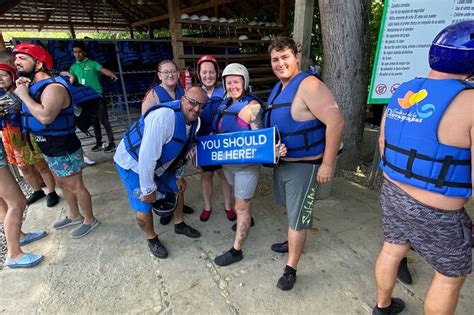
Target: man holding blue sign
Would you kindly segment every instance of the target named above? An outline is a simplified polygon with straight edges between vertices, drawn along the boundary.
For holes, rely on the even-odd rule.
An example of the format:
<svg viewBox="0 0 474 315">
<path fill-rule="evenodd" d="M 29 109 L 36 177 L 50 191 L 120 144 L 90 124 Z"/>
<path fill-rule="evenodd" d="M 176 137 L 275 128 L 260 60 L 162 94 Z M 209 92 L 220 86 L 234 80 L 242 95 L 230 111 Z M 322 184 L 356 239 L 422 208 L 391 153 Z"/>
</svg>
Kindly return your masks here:
<svg viewBox="0 0 474 315">
<path fill-rule="evenodd" d="M 291 290 L 296 280 L 296 268 L 304 247 L 307 229 L 312 227 L 312 211 L 314 206 L 317 184 L 323 184 L 332 180 L 333 168 L 341 143 L 344 123 L 337 104 L 331 92 L 323 82 L 316 77 L 299 70 L 299 56 L 296 43 L 290 38 L 281 37 L 275 39 L 268 48 L 273 71 L 280 81 L 273 89 L 268 100 L 268 108 L 264 119 L 266 127 L 278 127 L 281 136 L 281 140 L 286 146 L 288 152 L 279 165 L 274 168 L 274 180 L 273 189 L 276 203 L 286 206 L 289 226 L 287 242 L 274 244 L 271 249 L 277 252 L 289 252 L 288 261 L 283 275 L 277 283 L 277 287 L 283 290 Z"/>
<path fill-rule="evenodd" d="M 192 147 L 199 124 L 199 116 L 205 103 L 206 98 L 202 89 L 198 87 L 192 87 L 178 100 L 153 106 L 148 109 L 139 120 L 125 134 L 117 149 L 114 159 L 117 170 L 127 191 L 130 205 L 135 214 L 138 225 L 143 231 L 148 241 L 148 245 L 152 254 L 160 258 L 166 258 L 168 254 L 167 250 L 160 241 L 154 229 L 152 210 L 159 215 L 170 214 L 177 208 L 174 216 L 175 228 L 175 233 L 185 235 L 191 238 L 199 238 L 201 233 L 186 224 L 183 220 L 182 209 L 182 198 L 177 199 L 178 192 L 184 192 L 186 185 L 185 181 L 178 173 L 182 166 L 186 155 Z M 160 199 L 157 204 L 155 199 Z"/>
<path fill-rule="evenodd" d="M 234 187 L 235 205 L 235 210 L 237 214 L 236 234 L 233 247 L 223 254 L 215 258 L 215 263 L 220 266 L 227 266 L 243 259 L 241 248 L 247 237 L 252 224 L 251 207 L 251 200 L 254 196 L 259 177 L 259 164 L 236 164 L 240 163 L 249 163 L 247 159 L 251 160 L 253 152 L 244 148 L 251 143 L 246 143 L 243 133 L 262 128 L 262 116 L 263 110 L 261 101 L 254 96 L 248 93 L 249 81 L 249 74 L 246 67 L 237 63 L 232 63 L 225 68 L 222 75 L 224 88 L 227 96 L 219 107 L 218 112 L 214 117 L 213 128 L 217 133 L 224 134 L 235 132 L 241 132 L 240 136 L 226 138 L 222 138 L 222 143 L 237 149 L 229 151 L 220 151 L 223 155 L 214 159 L 222 165 L 225 159 L 240 160 L 234 164 L 223 165 L 224 173 L 228 182 Z M 285 154 L 285 147 L 278 148 L 281 154 Z M 258 137 L 248 141 L 259 142 Z"/>
</svg>

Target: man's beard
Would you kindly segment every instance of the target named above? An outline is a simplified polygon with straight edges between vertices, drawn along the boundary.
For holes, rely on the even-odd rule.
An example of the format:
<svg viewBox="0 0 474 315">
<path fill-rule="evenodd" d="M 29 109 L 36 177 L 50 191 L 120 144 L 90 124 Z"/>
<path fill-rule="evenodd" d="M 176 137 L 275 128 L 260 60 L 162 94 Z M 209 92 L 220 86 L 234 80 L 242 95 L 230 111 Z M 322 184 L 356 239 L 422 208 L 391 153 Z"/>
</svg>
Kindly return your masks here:
<svg viewBox="0 0 474 315">
<path fill-rule="evenodd" d="M 27 71 L 28 70 L 21 70 L 17 71 L 17 75 L 20 77 L 25 77 L 31 79 L 29 80 L 33 80 L 33 78 L 36 72 L 34 71 L 34 67 L 32 67 L 31 70 Z"/>
</svg>

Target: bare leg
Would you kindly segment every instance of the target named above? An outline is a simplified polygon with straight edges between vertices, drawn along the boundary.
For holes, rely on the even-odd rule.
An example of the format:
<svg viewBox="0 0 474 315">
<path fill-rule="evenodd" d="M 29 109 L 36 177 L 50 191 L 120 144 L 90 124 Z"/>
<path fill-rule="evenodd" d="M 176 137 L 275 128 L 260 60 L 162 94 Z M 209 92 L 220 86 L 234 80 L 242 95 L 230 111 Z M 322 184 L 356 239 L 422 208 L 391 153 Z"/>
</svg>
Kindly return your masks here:
<svg viewBox="0 0 474 315">
<path fill-rule="evenodd" d="M 297 270 L 297 265 L 298 263 L 304 248 L 306 237 L 307 229 L 297 231 L 290 228 L 288 230 L 288 260 L 287 265 Z"/>
<path fill-rule="evenodd" d="M 410 248 L 410 244 L 409 243 L 401 245 L 387 243 L 385 241 L 383 247 L 376 261 L 375 271 L 377 290 L 377 306 L 380 308 L 390 307 L 393 290 L 397 277 L 398 269 L 402 258 L 406 256 Z"/>
<path fill-rule="evenodd" d="M 204 209 L 207 210 L 211 210 L 212 204 L 213 181 L 213 177 L 214 173 L 212 172 L 202 172 L 201 175 L 201 189 L 204 205 Z"/>
<path fill-rule="evenodd" d="M 147 239 L 153 239 L 157 236 L 154 230 L 153 220 L 153 216 L 151 212 L 147 213 L 136 212 L 136 218 L 138 226 L 141 228 L 145 235 Z"/>
<path fill-rule="evenodd" d="M 43 160 L 33 165 L 35 168 L 39 173 L 41 177 L 46 185 L 48 193 L 51 193 L 55 191 L 55 188 L 56 184 L 53 176 L 52 173 L 47 164 L 44 160 Z"/>
<path fill-rule="evenodd" d="M 425 299 L 424 311 L 426 315 L 441 315 L 454 314 L 458 300 L 460 291 L 466 277 L 447 277 L 435 271 L 435 274 Z"/>
<path fill-rule="evenodd" d="M 23 175 L 23 176 L 27 182 L 31 187 L 33 191 L 37 191 L 41 190 L 41 184 L 39 179 L 37 175 L 39 174 L 35 170 L 34 166 L 30 165 L 28 166 L 18 166 L 18 167 Z"/>
<path fill-rule="evenodd" d="M 178 203 L 175 211 L 174 212 L 174 223 L 177 224 L 183 222 L 183 216 L 184 198 L 184 192 L 179 192 L 178 195 Z"/>
<path fill-rule="evenodd" d="M 251 225 L 251 199 L 242 199 L 235 197 L 235 210 L 237 214 L 237 227 L 236 234 L 234 242 L 234 249 L 241 250 L 246 239 L 248 235 Z"/>
<path fill-rule="evenodd" d="M 24 210 L 26 206 L 26 201 L 24 196 L 8 168 L 0 168 L 0 181 L 3 185 L 0 185 L 0 212 L 2 213 L 8 254 L 11 258 L 15 259 L 23 255 L 23 253 L 20 247 L 19 242 L 21 235 L 21 227 Z"/>
<path fill-rule="evenodd" d="M 79 205 L 83 212 L 84 220 L 83 224 L 90 224 L 94 221 L 94 217 L 92 207 L 91 197 L 89 192 L 85 186 L 82 177 L 82 171 L 77 173 L 66 177 L 59 177 L 55 174 L 54 176 L 59 186 L 63 189 L 63 193 L 67 203 L 68 203 L 71 218 L 77 217 L 79 213 Z"/>
<path fill-rule="evenodd" d="M 217 174 L 219 175 L 222 189 L 224 198 L 224 205 L 226 210 L 230 210 L 232 207 L 231 201 L 232 191 L 232 187 L 227 181 L 225 177 L 224 173 L 222 169 L 218 169 L 220 170 L 217 170 Z"/>
</svg>

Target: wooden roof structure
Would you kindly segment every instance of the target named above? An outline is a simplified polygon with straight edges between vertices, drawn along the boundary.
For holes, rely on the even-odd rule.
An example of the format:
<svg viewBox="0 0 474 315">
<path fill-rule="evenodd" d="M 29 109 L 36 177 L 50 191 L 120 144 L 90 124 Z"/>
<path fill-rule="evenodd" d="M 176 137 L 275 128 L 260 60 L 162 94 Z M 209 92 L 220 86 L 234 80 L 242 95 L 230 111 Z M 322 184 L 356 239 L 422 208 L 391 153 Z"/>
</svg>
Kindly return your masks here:
<svg viewBox="0 0 474 315">
<path fill-rule="evenodd" d="M 5 31 L 69 31 L 73 34 L 77 32 L 92 32 L 149 31 L 155 29 L 169 28 L 170 21 L 168 8 L 178 2 L 179 14 L 183 13 L 231 18 L 238 18 L 242 17 L 266 19 L 272 21 L 278 21 L 286 25 L 287 6 L 293 5 L 294 1 L 280 0 L 142 0 L 0 0 L 0 30 Z"/>
</svg>

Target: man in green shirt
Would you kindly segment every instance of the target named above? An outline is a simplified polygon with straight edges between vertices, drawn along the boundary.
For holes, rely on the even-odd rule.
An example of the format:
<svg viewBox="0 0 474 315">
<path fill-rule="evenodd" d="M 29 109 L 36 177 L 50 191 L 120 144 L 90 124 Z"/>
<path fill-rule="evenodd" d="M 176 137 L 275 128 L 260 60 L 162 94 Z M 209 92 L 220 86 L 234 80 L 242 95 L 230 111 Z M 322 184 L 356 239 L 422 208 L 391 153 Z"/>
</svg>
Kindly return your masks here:
<svg viewBox="0 0 474 315">
<path fill-rule="evenodd" d="M 118 78 L 115 73 L 105 68 L 97 62 L 88 58 L 87 57 L 84 42 L 76 41 L 72 45 L 74 57 L 76 58 L 76 63 L 71 66 L 68 76 L 71 78 L 71 82 L 77 81 L 80 84 L 89 86 L 102 95 L 103 89 L 99 80 L 99 74 L 101 73 L 116 81 Z M 102 146 L 102 137 L 100 123 L 103 125 L 107 133 L 109 144 L 103 151 L 107 153 L 114 152 L 116 147 L 113 134 L 108 115 L 107 107 L 103 99 L 101 100 L 98 110 L 98 118 L 94 125 L 94 131 L 96 138 L 96 145 L 91 148 L 91 151 L 95 152 L 101 150 Z"/>
</svg>

